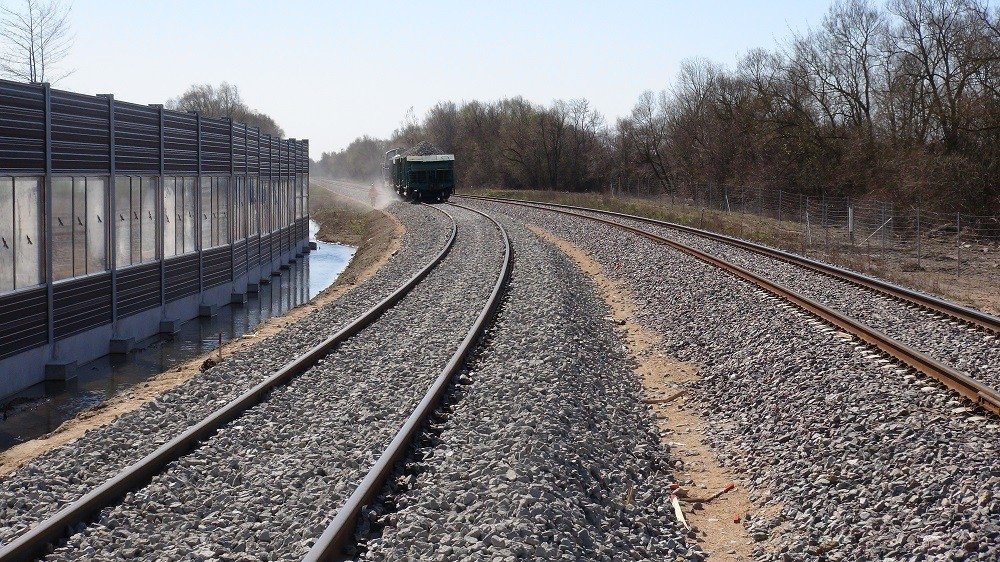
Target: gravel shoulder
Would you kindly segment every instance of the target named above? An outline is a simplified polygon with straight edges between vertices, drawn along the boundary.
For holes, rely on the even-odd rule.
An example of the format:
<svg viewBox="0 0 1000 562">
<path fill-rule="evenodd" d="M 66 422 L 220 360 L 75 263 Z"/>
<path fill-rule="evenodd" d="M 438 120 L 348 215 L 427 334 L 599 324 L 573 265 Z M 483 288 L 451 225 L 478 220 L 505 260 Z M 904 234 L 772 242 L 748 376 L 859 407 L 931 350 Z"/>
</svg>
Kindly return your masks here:
<svg viewBox="0 0 1000 562">
<path fill-rule="evenodd" d="M 197 374 L 132 411 L 123 413 L 110 423 L 87 431 L 79 438 L 44 452 L 5 476 L 0 483 L 0 544 L 8 541 L 29 526 L 98 485 L 130 463 L 147 454 L 226 401 L 246 390 L 303 351 L 316 344 L 388 294 L 432 258 L 448 238 L 449 227 L 446 217 L 434 210 L 413 205 L 395 204 L 388 209 L 406 228 L 400 250 L 369 279 L 356 285 L 340 297 L 324 305 L 305 305 L 302 318 L 285 323 L 271 335 L 246 339 L 252 344 L 229 354 L 221 364 Z"/>
<path fill-rule="evenodd" d="M 635 297 L 626 285 L 609 277 L 600 265 L 579 247 L 537 227 L 528 228 L 569 256 L 581 271 L 592 278 L 602 298 L 607 304 L 636 366 L 635 372 L 642 385 L 642 402 L 649 405 L 663 442 L 674 458 L 674 478 L 678 481 L 681 507 L 688 523 L 695 531 L 695 540 L 710 559 L 741 561 L 751 560 L 750 536 L 741 522 L 756 510 L 747 497 L 744 481 L 730 469 L 720 465 L 708 444 L 707 436 L 713 429 L 688 403 L 692 384 L 700 379 L 697 363 L 677 361 L 656 350 L 662 343 L 662 337 L 635 321 L 636 315 Z M 697 501 L 708 497 L 732 484 L 737 485 L 734 489 L 710 501 Z"/>
<path fill-rule="evenodd" d="M 596 288 L 563 253 L 505 216 L 495 215 L 507 228 L 515 247 L 515 262 L 509 292 L 495 322 L 410 459 L 375 517 L 359 557 L 364 560 L 545 559 L 576 560 L 699 560 L 703 556 L 676 521 L 668 499 L 672 458 L 662 445 L 648 406 L 641 402 L 642 390 L 609 308 L 597 295 Z"/>
<path fill-rule="evenodd" d="M 630 287 L 635 298 L 636 322 L 663 336 L 658 351 L 677 360 L 697 363 L 702 377 L 692 384 L 690 407 L 713 429 L 707 438 L 719 464 L 744 477 L 751 502 L 758 507 L 744 523 L 753 542 L 753 560 L 1000 560 L 1000 466 L 997 462 L 1000 426 L 995 418 L 978 415 L 941 386 L 887 360 L 865 346 L 762 291 L 684 255 L 654 245 L 648 240 L 588 221 L 503 205 L 476 205 L 543 228 L 583 249 L 615 280 Z"/>
</svg>

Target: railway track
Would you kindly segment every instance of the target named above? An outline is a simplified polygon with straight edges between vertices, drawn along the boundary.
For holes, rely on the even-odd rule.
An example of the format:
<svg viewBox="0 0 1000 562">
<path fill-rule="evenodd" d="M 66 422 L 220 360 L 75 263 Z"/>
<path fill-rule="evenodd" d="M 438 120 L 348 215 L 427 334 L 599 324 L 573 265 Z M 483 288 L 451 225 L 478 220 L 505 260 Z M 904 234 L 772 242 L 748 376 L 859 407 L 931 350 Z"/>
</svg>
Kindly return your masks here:
<svg viewBox="0 0 1000 562">
<path fill-rule="evenodd" d="M 469 208 L 488 218 L 502 234 L 504 242 L 504 256 L 502 268 L 489 299 L 456 351 L 421 401 L 365 476 L 361 483 L 340 509 L 304 559 L 305 562 L 316 562 L 342 559 L 345 547 L 352 542 L 354 532 L 365 506 L 369 505 L 381 490 L 397 465 L 403 458 L 421 427 L 440 404 L 451 381 L 464 365 L 476 342 L 484 332 L 490 319 L 494 316 L 499 305 L 502 293 L 509 279 L 513 255 L 508 235 L 501 224 L 483 212 Z"/>
<path fill-rule="evenodd" d="M 172 470 L 197 468 L 205 465 L 198 455 L 244 430 L 244 426 L 259 424 L 251 417 L 271 402 L 287 400 L 293 386 L 308 386 L 325 380 L 323 370 L 352 355 L 351 346 L 364 346 L 359 340 L 369 339 L 368 348 L 393 345 L 379 340 L 378 326 L 392 326 L 401 308 L 425 306 L 427 287 L 427 279 L 445 263 L 453 262 L 451 270 L 464 267 L 462 258 L 487 246 L 481 239 L 489 231 L 497 232 L 502 255 L 498 272 L 489 285 L 490 291 L 454 353 L 446 351 L 447 363 L 429 386 L 414 390 L 415 407 L 355 492 L 337 513 L 334 523 L 340 529 L 327 544 L 335 551 L 350 534 L 363 505 L 381 485 L 446 390 L 451 376 L 460 369 L 465 359 L 490 321 L 501 299 L 508 279 L 512 255 L 509 239 L 501 225 L 480 211 L 457 206 L 471 226 L 470 216 L 480 217 L 487 226 L 473 226 L 468 242 L 464 242 L 454 215 L 438 208 L 451 222 L 451 231 L 446 243 L 435 256 L 401 286 L 325 340 L 282 367 L 257 385 L 221 407 L 171 440 L 0 548 L 0 561 L 35 559 L 52 552 L 54 545 L 69 535 L 80 538 L 92 520 L 104 521 L 111 518 L 116 505 L 127 515 L 128 510 L 120 501 L 139 502 L 157 493 L 150 483 Z M 74 554 L 68 543 L 53 554 L 55 558 L 94 557 L 94 548 Z M 151 531 L 148 520 L 132 522 L 137 536 Z M 414 358 L 426 370 L 435 360 Z M 221 456 L 216 462 L 234 464 L 234 460 Z M 447 275 L 438 274 L 437 284 L 445 283 Z M 406 391 L 400 390 L 398 399 L 405 404 Z M 458 256 L 454 254 L 458 241 L 464 244 Z M 262 443 L 262 457 L 270 443 Z M 302 388 L 304 392 L 313 393 L 315 388 Z M 419 356 L 410 348 L 402 351 Z M 492 269 L 485 265 L 475 271 Z M 384 394 L 389 388 L 383 385 L 380 389 Z M 140 508 L 140 517 L 147 513 Z M 420 377 L 414 377 L 419 387 Z"/>
<path fill-rule="evenodd" d="M 638 235 L 686 254 L 757 286 L 870 345 L 896 360 L 938 381 L 972 402 L 995 414 L 1000 415 L 1000 393 L 993 386 L 890 336 L 841 311 L 802 294 L 753 271 L 694 246 L 652 231 L 642 226 L 674 230 L 730 245 L 862 288 L 948 318 L 981 331 L 992 341 L 1000 330 L 1000 319 L 989 315 L 853 272 L 745 241 L 689 227 L 622 213 L 558 204 L 543 204 L 519 200 L 473 196 L 468 199 L 508 204 L 547 211 L 594 221 Z"/>
</svg>

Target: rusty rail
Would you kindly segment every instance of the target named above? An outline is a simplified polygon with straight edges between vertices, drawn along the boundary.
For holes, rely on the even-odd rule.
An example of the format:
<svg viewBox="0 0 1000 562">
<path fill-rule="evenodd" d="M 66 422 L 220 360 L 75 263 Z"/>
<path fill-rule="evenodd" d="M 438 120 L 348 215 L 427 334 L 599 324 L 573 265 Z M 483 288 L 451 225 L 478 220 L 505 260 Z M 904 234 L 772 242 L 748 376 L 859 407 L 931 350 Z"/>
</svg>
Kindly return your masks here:
<svg viewBox="0 0 1000 562">
<path fill-rule="evenodd" d="M 772 247 L 685 225 L 619 212 L 563 204 L 534 202 L 524 200 L 462 195 L 462 197 L 510 203 L 518 203 L 543 209 L 558 208 L 606 215 L 677 230 L 728 244 L 775 259 L 811 270 L 882 294 L 959 320 L 1000 335 L 1000 318 L 983 312 L 916 291 L 879 279 Z"/>
<path fill-rule="evenodd" d="M 582 214 L 567 209 L 595 211 L 591 209 L 560 205 L 556 208 L 531 202 L 497 198 L 475 197 L 480 199 L 544 210 L 591 220 L 630 232 L 671 248 L 721 269 L 770 293 L 794 304 L 801 309 L 879 349 L 891 357 L 933 378 L 974 403 L 995 414 L 1000 415 L 1000 392 L 949 366 L 945 365 L 921 352 L 903 344 L 857 320 L 843 314 L 743 268 L 707 253 L 639 228 L 598 217 Z M 611 212 L 605 212 L 620 217 L 637 220 L 642 218 Z M 668 223 L 647 219 L 655 224 L 673 226 Z"/>
</svg>

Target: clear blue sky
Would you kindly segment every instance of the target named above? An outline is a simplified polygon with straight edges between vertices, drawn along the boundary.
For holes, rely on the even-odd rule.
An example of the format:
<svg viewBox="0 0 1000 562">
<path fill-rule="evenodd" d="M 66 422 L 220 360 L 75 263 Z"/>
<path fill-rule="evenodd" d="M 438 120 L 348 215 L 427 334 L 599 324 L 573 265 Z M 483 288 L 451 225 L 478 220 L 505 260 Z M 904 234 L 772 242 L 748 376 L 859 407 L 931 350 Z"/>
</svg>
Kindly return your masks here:
<svg viewBox="0 0 1000 562">
<path fill-rule="evenodd" d="M 66 65 L 77 70 L 56 87 L 87 93 L 113 93 L 120 99 L 142 103 L 159 103 L 182 92 L 191 83 L 228 81 L 239 86 L 247 103 L 274 116 L 290 137 L 310 139 L 313 159 L 323 151 L 342 148 L 359 134 L 389 135 L 412 105 L 419 117 L 438 100 L 490 100 L 518 94 L 540 104 L 584 96 L 610 120 L 628 113 L 642 90 L 667 88 L 685 58 L 704 57 L 730 65 L 751 47 L 771 47 L 795 30 L 817 25 L 829 4 L 828 0 L 753 2 L 719 1 L 522 2 L 516 1 L 475 2 L 275 1 L 174 0 L 159 2 L 124 0 L 74 0 L 71 13 L 76 42 Z"/>
</svg>

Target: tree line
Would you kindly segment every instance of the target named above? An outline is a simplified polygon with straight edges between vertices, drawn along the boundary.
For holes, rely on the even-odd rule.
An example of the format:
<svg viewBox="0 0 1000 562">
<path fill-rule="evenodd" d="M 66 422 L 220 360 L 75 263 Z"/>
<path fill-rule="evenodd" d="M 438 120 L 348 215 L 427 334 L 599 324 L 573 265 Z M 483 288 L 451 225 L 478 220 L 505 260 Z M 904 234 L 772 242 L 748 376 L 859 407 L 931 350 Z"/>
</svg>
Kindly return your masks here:
<svg viewBox="0 0 1000 562">
<path fill-rule="evenodd" d="M 779 188 L 809 195 L 890 198 L 902 205 L 923 204 L 943 210 L 1000 213 L 1000 18 L 997 10 L 981 0 L 892 0 L 881 5 L 868 0 L 835 1 L 816 28 L 793 33 L 773 49 L 753 49 L 730 68 L 705 59 L 686 60 L 671 87 L 641 94 L 630 114 L 609 123 L 584 100 L 557 101 L 545 107 L 517 97 L 490 102 L 438 103 L 419 121 L 409 115 L 389 139 L 359 138 L 343 150 L 323 154 L 316 168 L 337 177 L 377 178 L 384 150 L 425 139 L 454 154 L 460 186 L 579 191 L 601 191 L 620 186 L 651 194 L 691 195 L 704 186 Z"/>
</svg>

